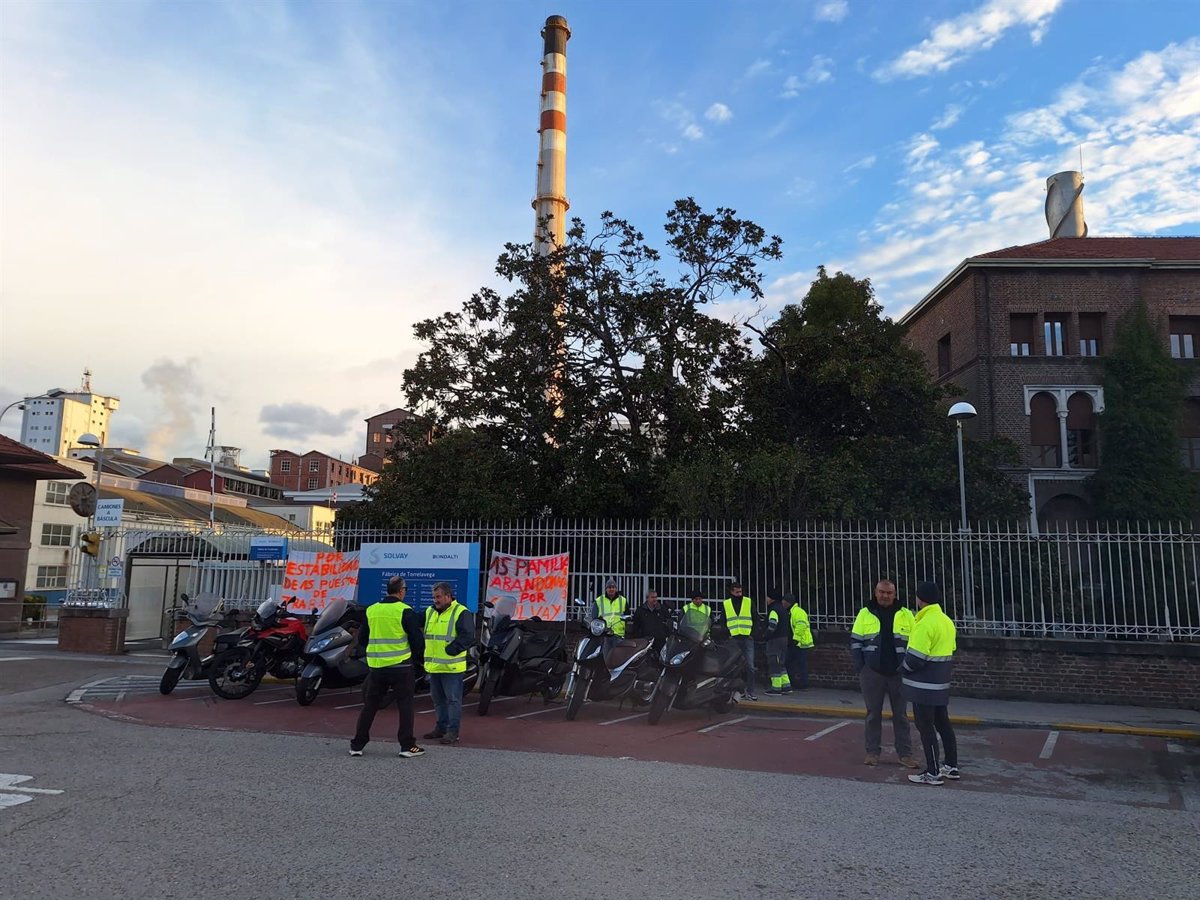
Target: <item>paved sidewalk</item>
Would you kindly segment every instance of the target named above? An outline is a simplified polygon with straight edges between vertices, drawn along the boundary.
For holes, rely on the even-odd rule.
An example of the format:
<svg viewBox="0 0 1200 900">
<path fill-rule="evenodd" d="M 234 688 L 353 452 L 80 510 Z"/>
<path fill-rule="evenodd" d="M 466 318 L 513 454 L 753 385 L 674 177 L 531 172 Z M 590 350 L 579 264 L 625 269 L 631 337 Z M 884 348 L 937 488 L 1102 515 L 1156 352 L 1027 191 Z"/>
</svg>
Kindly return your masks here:
<svg viewBox="0 0 1200 900">
<path fill-rule="evenodd" d="M 1200 711 L 1166 708 L 983 699 L 952 696 L 950 707 L 952 722 L 967 726 L 1014 727 L 1031 727 L 1057 730 L 1117 733 L 1200 741 Z M 857 691 L 821 688 L 811 688 L 781 696 L 759 694 L 759 700 L 740 703 L 741 708 L 853 718 L 865 717 L 861 696 Z M 884 717 L 891 718 L 885 704 Z"/>
</svg>

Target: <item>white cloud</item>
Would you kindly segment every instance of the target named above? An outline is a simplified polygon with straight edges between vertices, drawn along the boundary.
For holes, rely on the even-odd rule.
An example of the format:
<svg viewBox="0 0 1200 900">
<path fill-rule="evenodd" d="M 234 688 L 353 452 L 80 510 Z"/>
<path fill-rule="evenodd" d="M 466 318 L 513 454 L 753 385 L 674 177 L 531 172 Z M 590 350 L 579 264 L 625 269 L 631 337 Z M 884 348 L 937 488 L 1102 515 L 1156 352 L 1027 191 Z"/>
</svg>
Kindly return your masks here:
<svg viewBox="0 0 1200 900">
<path fill-rule="evenodd" d="M 718 123 L 725 123 L 729 121 L 733 118 L 733 114 L 729 106 L 720 102 L 715 102 L 705 111 L 705 119 Z"/>
<path fill-rule="evenodd" d="M 768 59 L 758 59 L 748 66 L 742 77 L 746 79 L 751 79 L 763 74 L 772 67 L 772 62 Z"/>
<path fill-rule="evenodd" d="M 871 154 L 856 161 L 843 169 L 843 173 L 848 173 L 856 170 L 869 169 L 873 167 L 877 160 L 876 155 Z"/>
<path fill-rule="evenodd" d="M 703 130 L 696 123 L 691 123 L 682 129 L 681 133 L 684 138 L 695 141 L 703 138 L 704 134 Z"/>
<path fill-rule="evenodd" d="M 820 0 L 815 7 L 813 15 L 816 20 L 830 22 L 841 22 L 846 18 L 849 8 L 847 0 Z"/>
<path fill-rule="evenodd" d="M 1010 29 L 1028 27 L 1032 43 L 1039 44 L 1051 19 L 1064 0 L 989 0 L 983 6 L 952 19 L 941 21 L 933 26 L 930 36 L 875 72 L 875 77 L 880 80 L 917 77 L 945 71 L 976 53 L 990 48 Z"/>
<path fill-rule="evenodd" d="M 1056 172 L 1078 167 L 1078 144 L 1084 144 L 1085 214 L 1093 235 L 1152 234 L 1185 228 L 1195 233 L 1200 224 L 1200 37 L 1144 54 L 1118 69 L 1094 68 L 1060 89 L 1049 104 L 1015 113 L 998 125 L 996 132 L 946 146 L 928 132 L 915 133 L 902 146 L 904 170 L 896 193 L 881 208 L 862 236 L 859 250 L 828 265 L 870 279 L 891 314 L 898 314 L 926 293 L 965 258 L 1002 247 L 1048 239 L 1043 210 L 1046 177 Z M 770 289 L 775 298 L 802 296 L 811 277 L 807 272 L 781 277 Z"/>
<path fill-rule="evenodd" d="M 799 95 L 801 91 L 814 86 L 832 81 L 834 77 L 832 73 L 833 60 L 827 56 L 815 55 L 812 60 L 808 69 L 803 77 L 792 75 L 785 80 L 781 96 L 786 99 L 791 99 Z"/>
<path fill-rule="evenodd" d="M 964 111 L 964 107 L 958 104 L 948 104 L 943 113 L 930 127 L 931 131 L 944 130 L 951 127 L 957 123 Z"/>
</svg>

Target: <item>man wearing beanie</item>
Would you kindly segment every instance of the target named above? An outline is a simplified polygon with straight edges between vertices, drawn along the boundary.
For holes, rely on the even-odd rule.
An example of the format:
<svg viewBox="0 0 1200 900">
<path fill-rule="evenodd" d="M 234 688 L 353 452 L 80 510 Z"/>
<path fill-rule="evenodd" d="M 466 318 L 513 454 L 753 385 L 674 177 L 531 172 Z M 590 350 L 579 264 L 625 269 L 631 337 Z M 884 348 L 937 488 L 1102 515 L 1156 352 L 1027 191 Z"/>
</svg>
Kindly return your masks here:
<svg viewBox="0 0 1200 900">
<path fill-rule="evenodd" d="M 935 582 L 922 582 L 917 589 L 917 613 L 900 671 L 905 699 L 913 704 L 914 718 L 922 741 L 925 758 L 925 770 L 917 775 L 910 775 L 909 780 L 916 784 L 941 785 L 944 779 L 959 780 L 956 738 L 948 714 L 952 659 L 956 646 L 956 627 L 940 606 L 940 590 Z M 941 739 L 944 764 L 938 767 L 939 735 Z"/>
<path fill-rule="evenodd" d="M 767 591 L 768 606 L 767 614 L 766 649 L 770 687 L 766 690 L 766 694 L 786 694 L 792 691 L 785 664 L 787 649 L 791 634 L 790 619 L 789 614 L 782 601 L 782 594 L 778 588 L 771 587 Z"/>
</svg>

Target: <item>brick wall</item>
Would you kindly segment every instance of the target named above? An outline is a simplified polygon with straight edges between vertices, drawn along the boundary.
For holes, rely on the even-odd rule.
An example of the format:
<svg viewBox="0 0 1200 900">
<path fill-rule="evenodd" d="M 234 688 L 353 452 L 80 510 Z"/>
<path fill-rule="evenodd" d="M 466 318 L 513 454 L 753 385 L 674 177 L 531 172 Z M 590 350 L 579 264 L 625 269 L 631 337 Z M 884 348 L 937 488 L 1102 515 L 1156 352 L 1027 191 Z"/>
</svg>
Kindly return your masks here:
<svg viewBox="0 0 1200 900">
<path fill-rule="evenodd" d="M 961 636 L 954 664 L 953 693 L 969 697 L 1200 709 L 1200 645 L 1129 642 L 1008 639 Z M 848 633 L 821 632 L 810 660 L 810 683 L 817 686 L 858 689 L 858 681 L 851 664 Z"/>
<path fill-rule="evenodd" d="M 66 608 L 59 613 L 58 650 L 95 654 L 118 654 L 123 653 L 128 609 L 76 609 Z"/>
</svg>

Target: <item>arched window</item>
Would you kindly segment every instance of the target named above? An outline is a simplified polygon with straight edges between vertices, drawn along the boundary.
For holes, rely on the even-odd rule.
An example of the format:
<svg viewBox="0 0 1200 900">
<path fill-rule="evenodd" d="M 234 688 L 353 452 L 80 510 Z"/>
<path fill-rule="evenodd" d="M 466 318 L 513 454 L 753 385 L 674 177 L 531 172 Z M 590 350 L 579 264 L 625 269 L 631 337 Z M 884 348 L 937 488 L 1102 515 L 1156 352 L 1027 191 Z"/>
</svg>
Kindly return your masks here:
<svg viewBox="0 0 1200 900">
<path fill-rule="evenodd" d="M 1200 471 L 1200 399 L 1189 398 L 1185 403 L 1181 426 L 1182 456 L 1184 465 L 1193 471 Z"/>
<path fill-rule="evenodd" d="M 1096 468 L 1098 464 L 1098 452 L 1096 419 L 1092 398 L 1087 394 L 1078 391 L 1070 396 L 1067 403 L 1067 430 L 1068 458 L 1073 468 Z"/>
<path fill-rule="evenodd" d="M 1061 466 L 1061 453 L 1056 398 L 1047 392 L 1039 392 L 1030 399 L 1030 442 L 1034 467 L 1057 468 Z"/>
</svg>

